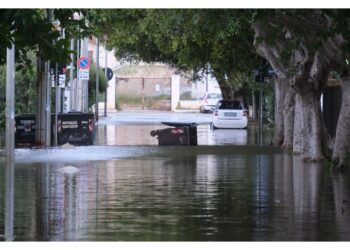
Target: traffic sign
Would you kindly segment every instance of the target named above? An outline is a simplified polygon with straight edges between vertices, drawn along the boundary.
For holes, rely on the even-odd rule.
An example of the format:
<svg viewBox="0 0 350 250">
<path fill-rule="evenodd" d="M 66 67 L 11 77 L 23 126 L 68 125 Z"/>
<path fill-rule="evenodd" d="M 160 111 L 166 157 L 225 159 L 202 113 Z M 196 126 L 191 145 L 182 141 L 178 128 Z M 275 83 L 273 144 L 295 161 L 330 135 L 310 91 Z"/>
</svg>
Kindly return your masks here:
<svg viewBox="0 0 350 250">
<path fill-rule="evenodd" d="M 107 79 L 108 81 L 112 79 L 113 77 L 113 73 L 112 69 L 107 67 L 107 71 L 106 74 L 107 72 Z M 104 70 L 105 72 L 106 68 L 103 68 L 103 72 Z"/>
<path fill-rule="evenodd" d="M 80 69 L 79 72 L 78 79 L 81 80 L 89 80 L 89 69 Z"/>
<path fill-rule="evenodd" d="M 64 74 L 60 74 L 59 77 L 59 86 L 60 88 L 64 88 L 65 87 L 66 75 Z"/>
<path fill-rule="evenodd" d="M 78 68 L 81 69 L 89 69 L 91 61 L 90 63 L 90 61 L 89 57 L 83 56 L 79 58 L 78 63 Z"/>
</svg>

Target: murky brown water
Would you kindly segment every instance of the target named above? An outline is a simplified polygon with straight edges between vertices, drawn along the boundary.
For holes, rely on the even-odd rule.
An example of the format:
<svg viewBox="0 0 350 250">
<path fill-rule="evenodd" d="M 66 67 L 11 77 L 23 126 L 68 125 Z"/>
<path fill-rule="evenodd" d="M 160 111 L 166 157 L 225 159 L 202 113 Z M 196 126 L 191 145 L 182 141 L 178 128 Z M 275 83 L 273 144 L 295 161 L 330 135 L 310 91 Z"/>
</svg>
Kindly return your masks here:
<svg viewBox="0 0 350 250">
<path fill-rule="evenodd" d="M 254 146 L 255 130 L 251 129 L 241 133 L 233 130 L 223 130 L 211 131 L 206 125 L 198 129 L 198 146 L 180 146 L 158 147 L 156 139 L 148 135 L 150 130 L 164 125 L 134 125 L 120 124 L 116 126 L 109 125 L 99 127 L 97 146 L 66 149 L 32 150 L 26 149 L 16 150 L 16 163 L 14 201 L 14 221 L 5 221 L 5 203 L 10 198 L 4 193 L 5 172 L 3 157 L 0 159 L 0 236 L 5 234 L 5 224 L 13 228 L 14 241 L 64 241 L 68 240 L 89 241 L 291 241 L 350 241 L 350 173 L 331 174 L 326 167 L 315 163 L 302 163 L 298 157 L 269 146 Z M 60 169 L 70 164 L 80 171 L 76 174 L 62 173 Z"/>
</svg>

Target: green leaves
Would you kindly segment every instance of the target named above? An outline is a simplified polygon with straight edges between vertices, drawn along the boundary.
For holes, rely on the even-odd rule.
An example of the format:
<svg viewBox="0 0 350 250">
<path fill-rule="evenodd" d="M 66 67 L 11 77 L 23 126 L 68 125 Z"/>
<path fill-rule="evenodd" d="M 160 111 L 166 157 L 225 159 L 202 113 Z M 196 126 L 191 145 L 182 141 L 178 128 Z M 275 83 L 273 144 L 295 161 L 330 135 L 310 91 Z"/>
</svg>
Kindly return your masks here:
<svg viewBox="0 0 350 250">
<path fill-rule="evenodd" d="M 95 28 L 89 26 L 86 17 L 88 11 L 75 9 L 53 9 L 53 19 L 59 21 L 61 30 L 65 29 L 65 39 L 59 39 L 61 34 L 53 25 L 53 24 L 47 17 L 48 10 L 42 9 L 1 9 L 0 13 L 2 17 L 0 21 L 0 30 L 1 34 L 0 41 L 0 65 L 6 63 L 6 48 L 11 46 L 11 43 L 15 43 L 16 55 L 16 61 L 19 61 L 18 70 L 30 66 L 29 61 L 26 57 L 27 52 L 31 50 L 35 51 L 45 60 L 55 61 L 59 63 L 67 63 L 70 59 L 69 55 L 70 51 L 70 39 L 77 37 L 83 37 L 90 36 Z M 80 20 L 73 20 L 73 14 L 78 11 L 82 17 Z"/>
</svg>

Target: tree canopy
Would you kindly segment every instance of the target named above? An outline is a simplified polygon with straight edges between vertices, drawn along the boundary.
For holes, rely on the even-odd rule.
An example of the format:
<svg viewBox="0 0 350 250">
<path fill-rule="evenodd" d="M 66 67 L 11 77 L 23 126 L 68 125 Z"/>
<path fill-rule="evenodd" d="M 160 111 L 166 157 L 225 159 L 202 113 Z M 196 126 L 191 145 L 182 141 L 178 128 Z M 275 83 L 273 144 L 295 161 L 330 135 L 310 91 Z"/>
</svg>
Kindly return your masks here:
<svg viewBox="0 0 350 250">
<path fill-rule="evenodd" d="M 253 69 L 260 63 L 253 47 L 254 35 L 251 24 L 254 11 L 210 9 L 165 9 L 123 10 L 94 10 L 92 14 L 97 19 L 91 21 L 99 27 L 99 32 L 107 37 L 107 43 L 109 47 L 114 49 L 117 57 L 127 61 L 163 62 L 185 72 L 190 72 L 194 78 L 200 78 L 204 71 L 211 73 L 218 79 L 219 84 L 226 85 L 230 83 L 241 84 L 243 79 L 252 75 Z"/>
<path fill-rule="evenodd" d="M 86 14 L 86 10 L 72 9 L 55 9 L 51 10 L 41 9 L 2 9 L 0 12 L 1 17 L 0 24 L 0 30 L 1 34 L 0 43 L 0 65 L 6 63 L 6 48 L 10 48 L 11 43 L 15 42 L 16 56 L 16 61 L 19 62 L 18 68 L 23 68 L 31 62 L 27 56 L 27 52 L 31 50 L 35 51 L 45 60 L 50 60 L 61 63 L 66 63 L 69 61 L 70 47 L 70 39 L 74 37 L 86 36 L 92 33 L 92 28 L 87 27 L 87 22 L 85 18 Z M 54 25 L 54 21 L 59 22 L 60 28 L 65 30 L 66 39 L 58 39 L 61 35 Z M 79 20 L 74 20 L 72 15 L 76 12 L 81 13 L 82 18 Z M 50 21 L 48 15 L 53 15 Z"/>
</svg>

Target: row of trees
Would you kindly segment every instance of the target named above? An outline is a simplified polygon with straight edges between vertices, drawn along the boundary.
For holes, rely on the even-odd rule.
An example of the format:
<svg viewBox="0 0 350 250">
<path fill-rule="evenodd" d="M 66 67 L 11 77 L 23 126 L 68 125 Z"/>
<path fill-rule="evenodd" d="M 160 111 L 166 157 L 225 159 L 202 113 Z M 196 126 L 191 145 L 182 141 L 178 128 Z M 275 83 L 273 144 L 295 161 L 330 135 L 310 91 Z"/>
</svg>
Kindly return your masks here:
<svg viewBox="0 0 350 250">
<path fill-rule="evenodd" d="M 75 10 L 71 9 L 48 10 L 31 10 L 1 10 L 0 30 L 2 35 L 0 39 L 0 63 L 5 64 L 5 50 L 14 40 L 16 44 L 16 57 L 20 63 L 17 67 L 24 67 L 30 63 L 26 55 L 29 50 L 34 50 L 39 59 L 37 65 L 37 94 L 42 90 L 43 68 L 42 62 L 50 60 L 62 63 L 69 63 L 69 42 L 72 37 L 78 38 L 94 34 L 107 44 L 109 48 L 114 50 L 117 57 L 127 61 L 163 62 L 173 66 L 182 71 L 191 72 L 194 77 L 201 77 L 202 72 L 208 72 L 215 76 L 226 99 L 232 98 L 246 88 L 250 88 L 249 84 L 253 71 L 261 66 L 262 58 L 266 59 L 278 75 L 275 80 L 276 107 L 274 144 L 289 148 L 302 155 L 305 160 L 317 161 L 326 158 L 332 159 L 333 163 L 339 166 L 343 165 L 350 146 L 349 113 L 349 64 L 349 10 L 319 10 L 285 9 L 281 10 L 205 9 L 104 9 Z M 322 119 L 320 105 L 320 96 L 326 85 L 330 72 L 335 72 L 343 81 L 343 94 L 342 105 L 335 140 L 329 138 Z M 66 39 L 57 40 L 59 34 L 53 27 L 52 20 L 59 20 L 66 33 Z M 84 18 L 75 21 L 72 17 L 75 12 L 80 12 Z"/>
<path fill-rule="evenodd" d="M 117 56 L 129 61 L 140 60 L 148 62 L 163 62 L 185 71 L 191 71 L 198 75 L 204 71 L 210 71 L 217 79 L 225 98 L 233 98 L 251 75 L 254 69 L 261 67 L 262 58 L 266 59 L 277 74 L 275 81 L 276 108 L 274 144 L 293 149 L 294 153 L 302 154 L 304 160 L 318 161 L 328 157 L 337 166 L 343 165 L 350 146 L 349 111 L 348 107 L 350 98 L 347 94 L 349 87 L 348 52 L 350 10 L 295 10 L 287 9 L 283 10 L 201 9 L 179 9 L 111 10 L 92 10 L 90 14 L 100 33 L 108 36 L 108 45 L 115 50 Z M 330 72 L 336 72 L 343 81 L 343 98 L 335 141 L 328 136 L 323 122 L 320 106 L 320 97 L 326 85 Z"/>
</svg>

